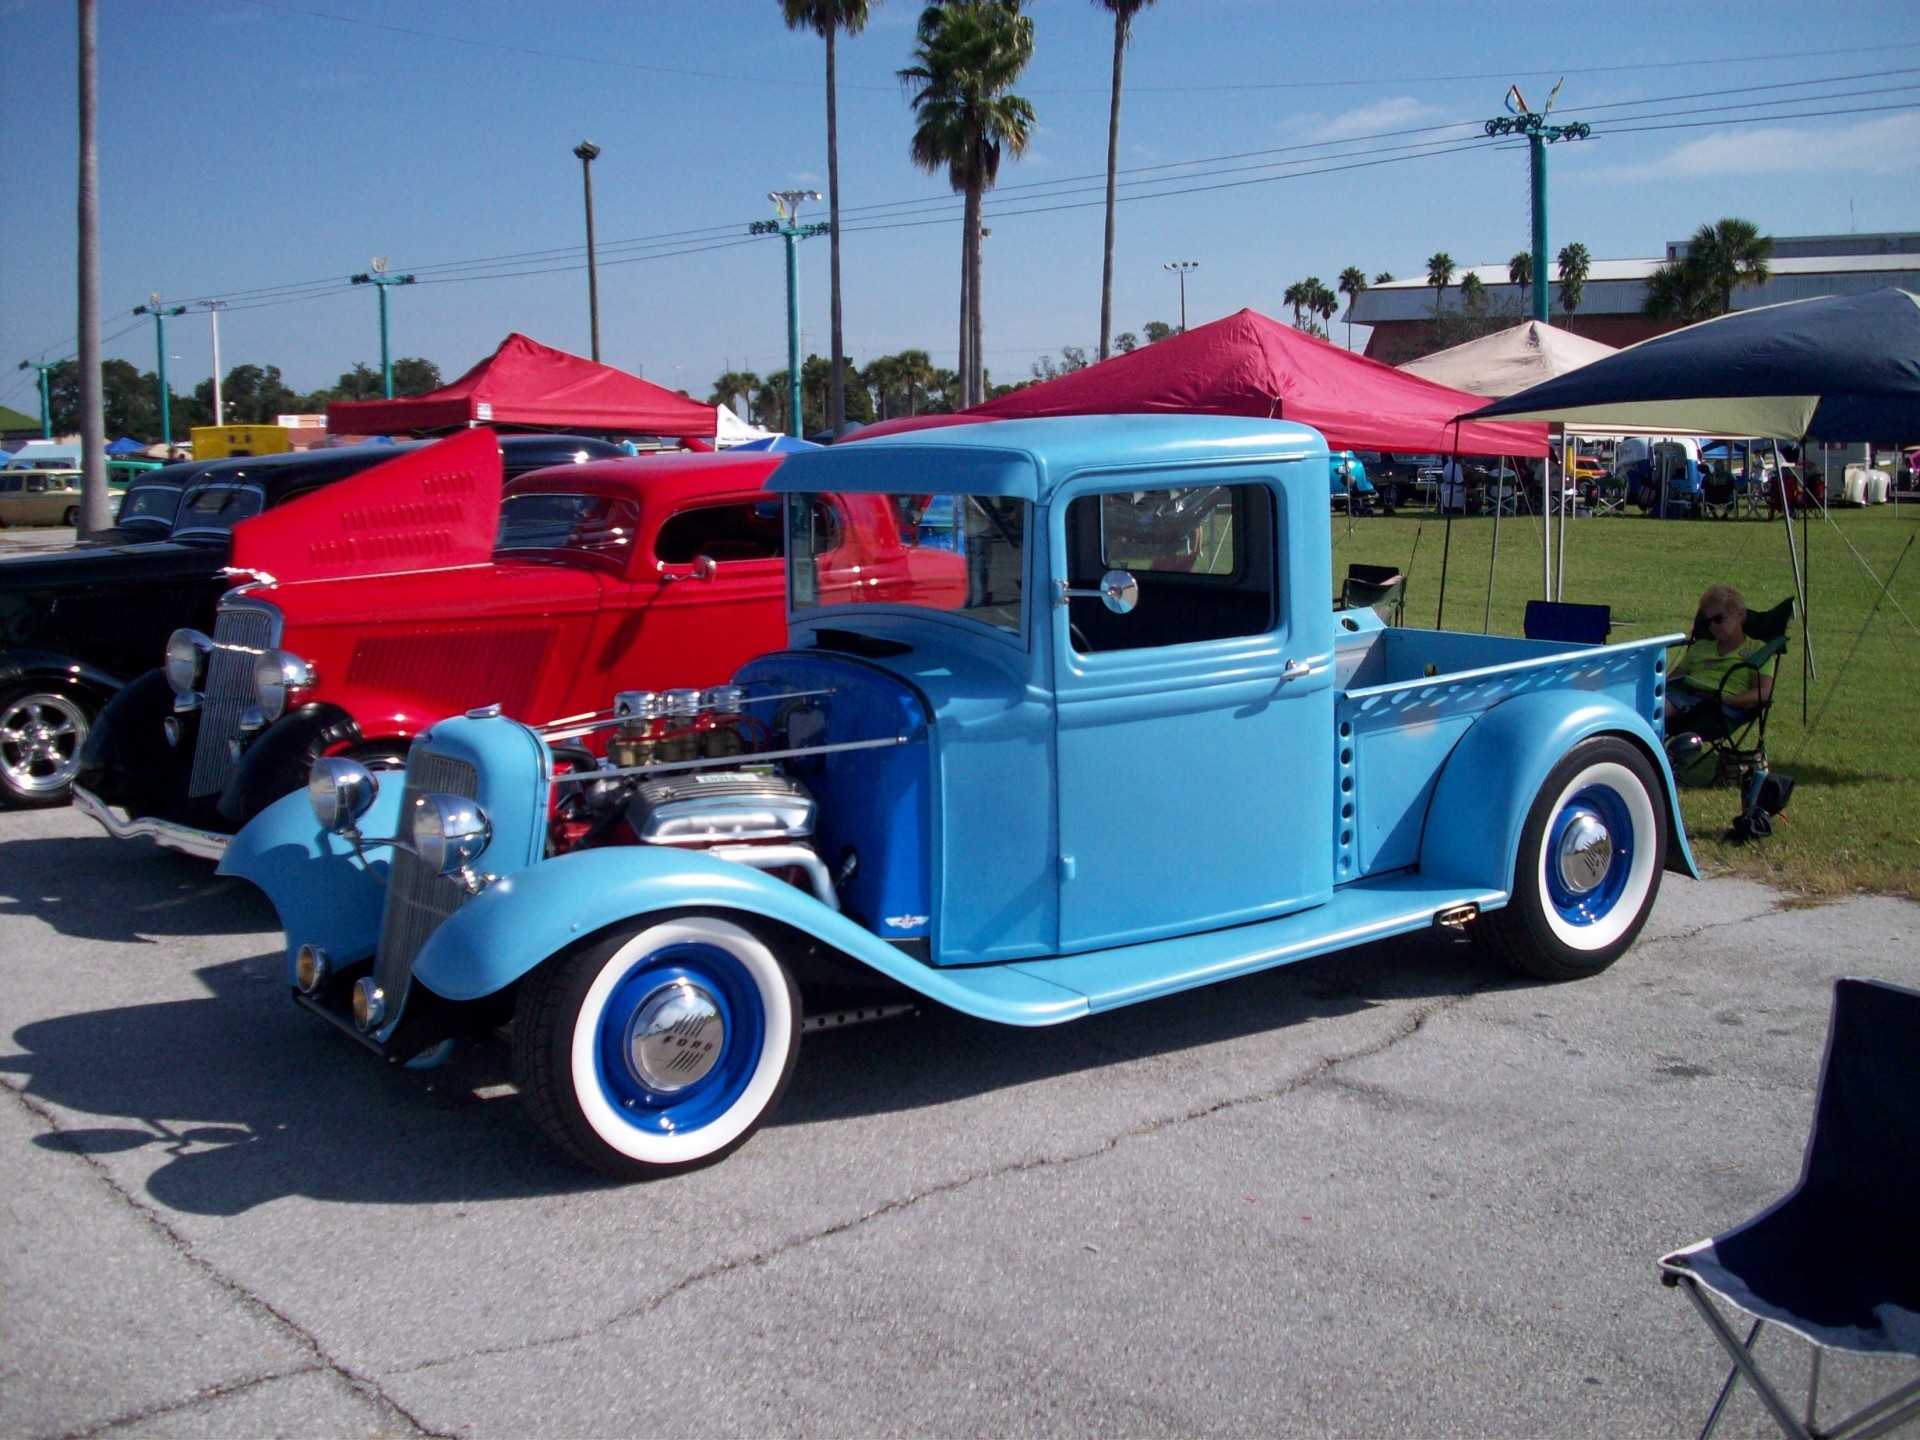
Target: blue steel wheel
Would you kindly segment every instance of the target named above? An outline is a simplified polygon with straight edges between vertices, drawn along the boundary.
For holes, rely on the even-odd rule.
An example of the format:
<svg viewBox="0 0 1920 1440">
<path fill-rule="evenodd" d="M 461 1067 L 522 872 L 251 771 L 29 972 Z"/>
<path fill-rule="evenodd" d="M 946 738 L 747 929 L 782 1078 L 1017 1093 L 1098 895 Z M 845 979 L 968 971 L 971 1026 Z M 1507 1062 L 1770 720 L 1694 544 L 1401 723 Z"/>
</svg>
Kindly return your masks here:
<svg viewBox="0 0 1920 1440">
<path fill-rule="evenodd" d="M 653 1178 L 716 1162 L 745 1142 L 773 1108 L 791 1075 L 798 1048 L 799 1006 L 791 978 L 763 940 L 734 920 L 697 914 L 652 919 L 558 956 L 528 979 L 516 1009 L 514 1044 L 517 1076 L 536 1120 L 549 1137 L 593 1167 L 623 1179 Z"/>
<path fill-rule="evenodd" d="M 1638 747 L 1616 736 L 1599 736 L 1579 743 L 1553 767 L 1534 800 L 1522 832 L 1509 905 L 1480 919 L 1474 933 L 1507 963 L 1526 974 L 1549 980 L 1581 978 L 1601 972 L 1632 945 L 1657 898 L 1667 845 L 1665 801 L 1652 766 Z"/>
</svg>

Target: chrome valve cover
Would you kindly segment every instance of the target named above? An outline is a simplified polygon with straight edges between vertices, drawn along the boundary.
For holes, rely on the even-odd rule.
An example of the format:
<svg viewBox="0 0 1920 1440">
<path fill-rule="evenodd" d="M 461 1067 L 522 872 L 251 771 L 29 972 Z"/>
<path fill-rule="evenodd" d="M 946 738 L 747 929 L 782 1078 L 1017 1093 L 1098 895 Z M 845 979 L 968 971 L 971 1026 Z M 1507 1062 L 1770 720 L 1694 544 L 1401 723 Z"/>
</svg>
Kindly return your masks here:
<svg viewBox="0 0 1920 1440">
<path fill-rule="evenodd" d="M 758 772 L 708 771 L 651 779 L 638 786 L 627 813 L 634 831 L 644 843 L 687 846 L 805 839 L 813 833 L 816 810 L 815 800 L 801 783 L 783 776 Z"/>
</svg>

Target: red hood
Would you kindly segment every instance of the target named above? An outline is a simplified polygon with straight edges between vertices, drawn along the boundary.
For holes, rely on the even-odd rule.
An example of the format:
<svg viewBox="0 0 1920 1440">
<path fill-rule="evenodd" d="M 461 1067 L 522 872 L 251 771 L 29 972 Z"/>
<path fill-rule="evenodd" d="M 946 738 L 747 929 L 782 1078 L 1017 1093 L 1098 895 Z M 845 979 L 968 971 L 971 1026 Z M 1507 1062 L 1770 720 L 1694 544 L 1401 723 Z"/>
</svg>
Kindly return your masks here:
<svg viewBox="0 0 1920 1440">
<path fill-rule="evenodd" d="M 498 526 L 504 476 L 497 437 L 491 429 L 476 428 L 408 453 L 239 524 L 234 529 L 231 566 L 285 580 L 334 579 L 484 563 L 491 559 Z"/>
</svg>

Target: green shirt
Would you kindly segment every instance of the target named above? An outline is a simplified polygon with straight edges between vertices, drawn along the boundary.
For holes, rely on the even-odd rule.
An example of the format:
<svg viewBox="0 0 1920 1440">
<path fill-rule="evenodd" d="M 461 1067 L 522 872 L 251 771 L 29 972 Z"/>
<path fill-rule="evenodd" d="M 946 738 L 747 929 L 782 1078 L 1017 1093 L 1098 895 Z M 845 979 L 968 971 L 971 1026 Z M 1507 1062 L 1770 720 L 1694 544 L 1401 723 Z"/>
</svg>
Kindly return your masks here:
<svg viewBox="0 0 1920 1440">
<path fill-rule="evenodd" d="M 1710 637 L 1693 642 L 1686 650 L 1680 663 L 1673 672 L 1673 684 L 1693 694 L 1716 695 L 1728 675 L 1763 649 L 1765 642 L 1748 637 L 1733 651 L 1723 655 L 1718 653 L 1716 640 Z M 1752 687 L 1750 683 L 1737 685 L 1730 693 L 1739 695 Z"/>
</svg>

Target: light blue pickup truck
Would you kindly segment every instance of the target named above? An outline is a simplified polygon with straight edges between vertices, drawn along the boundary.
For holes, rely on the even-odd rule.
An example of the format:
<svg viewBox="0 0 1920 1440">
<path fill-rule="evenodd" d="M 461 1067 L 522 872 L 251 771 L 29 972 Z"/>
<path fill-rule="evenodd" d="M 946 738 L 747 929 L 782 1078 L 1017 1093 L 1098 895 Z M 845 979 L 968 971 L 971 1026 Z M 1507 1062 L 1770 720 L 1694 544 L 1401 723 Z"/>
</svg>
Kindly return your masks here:
<svg viewBox="0 0 1920 1440">
<path fill-rule="evenodd" d="M 590 1166 L 639 1179 L 713 1162 L 742 1144 L 778 1101 L 805 1031 L 931 1001 L 993 1022 L 1040 1027 L 1400 933 L 1462 927 L 1526 973 L 1553 980 L 1596 974 L 1634 942 L 1668 867 L 1693 872 L 1660 738 L 1667 637 L 1594 648 L 1383 626 L 1372 611 L 1331 611 L 1328 452 L 1318 433 L 1293 424 L 1215 418 L 1092 417 L 977 425 L 880 438 L 791 457 L 772 478 L 788 512 L 790 648 L 754 659 L 718 689 L 622 694 L 612 711 L 540 732 L 486 710 L 438 723 L 415 740 L 403 780 L 323 760 L 307 794 L 286 797 L 240 832 L 220 867 L 262 885 L 280 909 L 295 997 L 392 1061 L 430 1060 L 455 1039 L 510 1028 L 519 1086 L 542 1130 Z M 862 491 L 890 496 L 910 544 L 930 510 L 951 520 L 933 540 L 966 558 L 966 587 L 884 597 L 821 569 L 840 523 L 831 497 Z"/>
</svg>

